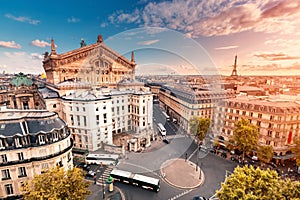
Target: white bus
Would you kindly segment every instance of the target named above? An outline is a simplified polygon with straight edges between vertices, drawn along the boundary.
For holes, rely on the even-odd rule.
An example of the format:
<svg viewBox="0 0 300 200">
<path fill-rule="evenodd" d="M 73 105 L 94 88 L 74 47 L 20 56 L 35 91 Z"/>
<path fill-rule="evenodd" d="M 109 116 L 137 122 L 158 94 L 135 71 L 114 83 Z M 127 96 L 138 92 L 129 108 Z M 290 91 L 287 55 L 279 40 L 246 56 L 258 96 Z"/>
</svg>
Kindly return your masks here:
<svg viewBox="0 0 300 200">
<path fill-rule="evenodd" d="M 119 161 L 119 155 L 113 154 L 88 154 L 85 159 L 86 163 L 86 164 L 90 164 L 105 165 L 117 165 Z"/>
<path fill-rule="evenodd" d="M 150 189 L 157 192 L 160 190 L 160 180 L 155 178 L 139 174 L 136 174 L 131 172 L 115 169 L 114 169 L 110 172 L 110 176 L 114 178 L 117 181 L 125 183 L 130 184 L 147 189 Z"/>
<path fill-rule="evenodd" d="M 171 116 L 167 115 L 167 113 L 163 111 L 162 113 L 168 122 L 169 120 L 170 122 L 170 117 Z"/>
<path fill-rule="evenodd" d="M 158 129 L 162 136 L 166 136 L 166 130 L 164 126 L 160 123 L 157 124 L 158 128 Z"/>
</svg>

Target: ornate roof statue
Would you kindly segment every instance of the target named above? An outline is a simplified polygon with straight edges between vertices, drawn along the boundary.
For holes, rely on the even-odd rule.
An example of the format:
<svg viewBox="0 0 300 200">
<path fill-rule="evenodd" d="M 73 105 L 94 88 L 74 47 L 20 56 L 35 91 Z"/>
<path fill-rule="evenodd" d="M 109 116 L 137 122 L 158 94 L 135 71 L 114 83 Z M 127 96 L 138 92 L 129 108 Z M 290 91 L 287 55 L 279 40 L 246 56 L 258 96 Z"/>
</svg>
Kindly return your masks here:
<svg viewBox="0 0 300 200">
<path fill-rule="evenodd" d="M 82 38 L 80 43 L 80 47 L 85 47 L 86 45 L 86 44 L 83 38 Z"/>
</svg>

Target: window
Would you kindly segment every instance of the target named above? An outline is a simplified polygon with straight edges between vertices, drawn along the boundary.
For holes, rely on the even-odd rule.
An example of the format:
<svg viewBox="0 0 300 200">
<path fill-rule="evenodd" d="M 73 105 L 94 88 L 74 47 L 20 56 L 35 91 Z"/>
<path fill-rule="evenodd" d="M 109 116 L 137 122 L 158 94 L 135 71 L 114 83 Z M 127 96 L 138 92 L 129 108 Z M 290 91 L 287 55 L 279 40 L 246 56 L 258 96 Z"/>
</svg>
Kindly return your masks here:
<svg viewBox="0 0 300 200">
<path fill-rule="evenodd" d="M 19 174 L 18 177 L 26 177 L 27 176 L 26 173 L 26 168 L 24 167 L 19 167 L 18 170 Z"/>
<path fill-rule="evenodd" d="M 5 149 L 4 140 L 2 139 L 0 139 L 0 150 L 3 149 Z"/>
<path fill-rule="evenodd" d="M 270 145 L 270 141 L 268 139 L 266 142 L 266 145 Z"/>
<path fill-rule="evenodd" d="M 86 116 L 83 116 L 84 126 L 87 126 L 87 120 Z"/>
<path fill-rule="evenodd" d="M 8 195 L 12 195 L 13 193 L 13 189 L 12 184 L 6 184 L 5 186 L 6 194 Z"/>
<path fill-rule="evenodd" d="M 76 111 L 79 111 L 79 107 L 76 107 Z"/>
<path fill-rule="evenodd" d="M 279 138 L 280 137 L 280 133 L 278 132 L 276 132 L 275 135 L 276 138 Z"/>
<path fill-rule="evenodd" d="M 262 114 L 260 112 L 258 115 L 258 118 L 262 118 Z"/>
<path fill-rule="evenodd" d="M 42 171 L 44 171 L 48 169 L 48 163 L 42 163 Z"/>
<path fill-rule="evenodd" d="M 9 169 L 4 169 L 6 170 L 2 170 L 2 180 L 4 180 L 11 179 Z"/>
<path fill-rule="evenodd" d="M 0 162 L 2 163 L 6 163 L 7 162 L 7 158 L 6 154 L 5 154 L 1 155 L 0 159 L 1 158 Z"/>
<path fill-rule="evenodd" d="M 80 117 L 81 116 L 77 115 L 77 123 L 79 127 L 80 125 Z"/>
<path fill-rule="evenodd" d="M 20 160 L 24 160 L 24 157 L 23 152 L 19 152 L 20 153 L 17 153 L 19 161 Z"/>
<path fill-rule="evenodd" d="M 107 114 L 105 113 L 103 114 L 104 122 L 105 123 L 107 123 Z"/>
<path fill-rule="evenodd" d="M 253 117 L 253 112 L 252 113 L 251 111 L 250 116 Z"/>
<path fill-rule="evenodd" d="M 83 109 L 83 112 L 85 112 L 85 107 L 81 108 Z"/>
<path fill-rule="evenodd" d="M 272 137 L 272 131 L 268 130 L 268 136 L 271 137 Z"/>
<path fill-rule="evenodd" d="M 96 115 L 96 122 L 98 126 L 99 124 L 99 115 Z"/>
<path fill-rule="evenodd" d="M 106 108 L 106 106 L 103 106 L 104 111 Z"/>
<path fill-rule="evenodd" d="M 21 137 L 20 139 L 20 137 L 16 137 L 15 139 L 14 137 L 15 147 L 22 147 Z"/>
<path fill-rule="evenodd" d="M 54 143 L 56 141 L 58 141 L 59 137 L 58 132 L 54 132 L 53 135 L 53 139 Z"/>
<path fill-rule="evenodd" d="M 246 115 L 246 111 L 243 111 L 242 114 L 244 117 Z"/>
<path fill-rule="evenodd" d="M 257 126 L 260 126 L 261 125 L 261 121 L 257 121 Z"/>
<path fill-rule="evenodd" d="M 73 115 L 70 115 L 71 124 L 74 125 L 74 122 Z"/>
<path fill-rule="evenodd" d="M 45 144 L 45 135 L 39 135 L 38 138 L 40 144 Z"/>
</svg>

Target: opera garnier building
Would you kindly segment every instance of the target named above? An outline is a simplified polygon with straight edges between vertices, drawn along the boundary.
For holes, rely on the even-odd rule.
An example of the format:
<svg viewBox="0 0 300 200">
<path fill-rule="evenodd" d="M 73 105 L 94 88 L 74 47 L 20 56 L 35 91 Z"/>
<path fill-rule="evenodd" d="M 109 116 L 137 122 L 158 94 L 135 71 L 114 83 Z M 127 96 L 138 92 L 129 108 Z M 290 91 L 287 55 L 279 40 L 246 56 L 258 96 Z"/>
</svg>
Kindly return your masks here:
<svg viewBox="0 0 300 200">
<path fill-rule="evenodd" d="M 0 199 L 18 199 L 21 195 L 21 186 L 23 181 L 30 179 L 36 174 L 41 174 L 46 170 L 57 165 L 63 167 L 67 170 L 72 168 L 72 156 L 71 151 L 73 144 L 72 140 L 70 138 L 70 134 L 67 128 L 67 124 L 55 113 L 44 110 L 17 110 L 7 109 L 4 107 L 0 107 L 0 169 L 1 173 L 0 190 Z"/>
</svg>

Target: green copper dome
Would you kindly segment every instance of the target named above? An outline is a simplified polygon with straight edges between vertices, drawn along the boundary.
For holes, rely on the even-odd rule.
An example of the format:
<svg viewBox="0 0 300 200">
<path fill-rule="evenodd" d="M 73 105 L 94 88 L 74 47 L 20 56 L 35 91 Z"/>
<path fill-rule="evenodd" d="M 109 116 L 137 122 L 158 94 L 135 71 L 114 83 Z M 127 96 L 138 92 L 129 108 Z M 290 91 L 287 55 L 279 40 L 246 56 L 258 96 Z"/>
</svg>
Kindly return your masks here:
<svg viewBox="0 0 300 200">
<path fill-rule="evenodd" d="M 11 84 L 16 86 L 18 87 L 23 84 L 27 86 L 33 85 L 31 84 L 33 83 L 31 79 L 26 76 L 25 74 L 21 73 L 18 74 L 16 74 L 14 78 L 11 80 Z"/>
</svg>

